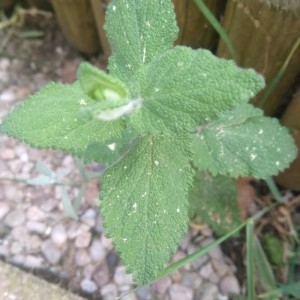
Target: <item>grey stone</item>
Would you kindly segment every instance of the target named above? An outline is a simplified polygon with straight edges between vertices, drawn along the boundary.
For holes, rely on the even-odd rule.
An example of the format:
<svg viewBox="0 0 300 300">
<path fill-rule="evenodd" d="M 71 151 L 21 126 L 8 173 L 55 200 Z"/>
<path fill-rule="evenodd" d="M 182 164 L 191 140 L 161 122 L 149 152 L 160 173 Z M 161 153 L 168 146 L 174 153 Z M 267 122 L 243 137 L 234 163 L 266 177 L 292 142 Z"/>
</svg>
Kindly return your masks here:
<svg viewBox="0 0 300 300">
<path fill-rule="evenodd" d="M 19 243 L 15 241 L 11 244 L 10 249 L 10 251 L 12 255 L 14 255 L 21 254 L 21 253 L 23 250 L 23 246 Z"/>
<path fill-rule="evenodd" d="M 101 300 L 116 300 L 116 299 L 118 295 L 118 290 L 116 285 L 112 283 L 111 283 L 102 287 L 101 291 L 101 295 L 103 299 Z"/>
<path fill-rule="evenodd" d="M 38 221 L 42 221 L 46 219 L 47 217 L 47 216 L 40 208 L 36 206 L 33 206 L 29 208 L 26 215 L 29 220 Z"/>
<path fill-rule="evenodd" d="M 152 300 L 154 297 L 153 292 L 149 286 L 147 286 L 137 290 L 136 293 L 136 294 L 140 300 Z"/>
<path fill-rule="evenodd" d="M 9 254 L 9 249 L 7 245 L 0 245 L 0 257 L 7 257 Z"/>
<path fill-rule="evenodd" d="M 227 295 L 234 294 L 238 295 L 239 293 L 240 295 L 240 286 L 238 281 L 236 277 L 232 275 L 227 275 L 221 280 L 220 284 L 220 288 L 221 292 Z"/>
<path fill-rule="evenodd" d="M 0 203 L 0 219 L 1 221 L 8 212 L 9 212 L 10 208 L 10 206 L 6 203 Z"/>
<path fill-rule="evenodd" d="M 75 258 L 75 262 L 78 267 L 82 267 L 85 266 L 91 262 L 91 260 L 87 250 L 85 249 L 79 249 L 76 251 Z"/>
<path fill-rule="evenodd" d="M 50 241 L 52 240 L 47 240 L 43 242 L 41 246 L 41 251 L 44 256 L 49 263 L 53 265 L 55 265 L 60 261 L 62 256 L 62 252 Z"/>
<path fill-rule="evenodd" d="M 180 283 L 182 280 L 183 276 L 180 270 L 176 270 L 172 272 L 170 276 L 174 283 Z"/>
<path fill-rule="evenodd" d="M 40 252 L 40 248 L 41 248 L 42 241 L 39 236 L 35 235 L 30 235 L 30 236 L 26 243 L 25 242 L 26 252 L 29 253 L 36 253 Z"/>
<path fill-rule="evenodd" d="M 199 273 L 201 277 L 205 279 L 209 279 L 209 278 L 213 272 L 213 270 L 212 266 L 210 262 L 207 263 L 203 266 L 200 268 Z"/>
<path fill-rule="evenodd" d="M 216 285 L 209 283 L 205 283 L 197 289 L 195 297 L 195 299 L 204 300 L 210 300 L 217 299 L 217 298 L 219 295 L 218 289 Z"/>
<path fill-rule="evenodd" d="M 154 283 L 154 285 L 153 285 L 155 290 L 160 294 L 164 294 L 171 285 L 172 283 L 172 281 L 169 276 L 165 277 Z"/>
<path fill-rule="evenodd" d="M 93 261 L 98 263 L 102 262 L 105 258 L 106 254 L 106 250 L 105 249 L 101 243 L 102 242 L 98 239 L 94 239 L 92 242 L 91 247 L 90 245 L 89 252 L 91 257 Z"/>
<path fill-rule="evenodd" d="M 13 91 L 9 90 L 6 90 L 1 93 L 0 94 L 0 101 L 6 102 L 10 102 L 14 100 L 15 98 L 15 93 Z"/>
<path fill-rule="evenodd" d="M 81 288 L 83 292 L 90 294 L 92 294 L 97 291 L 97 286 L 95 282 L 89 279 L 85 278 L 80 282 L 80 288 Z"/>
<path fill-rule="evenodd" d="M 114 278 L 114 282 L 118 284 L 119 285 L 129 285 L 133 283 L 132 280 L 132 275 L 126 273 L 126 267 L 124 266 L 118 266 L 115 271 Z"/>
<path fill-rule="evenodd" d="M 25 264 L 24 263 L 26 258 L 26 256 L 22 254 L 16 254 L 18 255 L 13 255 L 10 259 L 9 261 L 14 264 L 21 266 Z"/>
<path fill-rule="evenodd" d="M 26 223 L 26 227 L 30 233 L 34 233 L 38 234 L 43 235 L 46 233 L 47 225 L 44 223 L 36 221 L 30 220 L 29 219 Z"/>
<path fill-rule="evenodd" d="M 17 209 L 12 211 L 7 214 L 4 220 L 4 224 L 10 227 L 16 227 L 24 223 L 25 219 L 25 215 L 23 211 L 24 210 Z"/>
<path fill-rule="evenodd" d="M 188 272 L 183 275 L 183 277 L 182 284 L 188 287 L 190 287 L 194 289 L 196 289 L 201 285 L 203 281 L 200 275 L 195 272 Z"/>
<path fill-rule="evenodd" d="M 94 227 L 96 223 L 97 213 L 94 209 L 90 208 L 89 207 L 83 214 L 80 219 L 81 219 L 82 222 L 90 226 L 90 227 Z"/>
<path fill-rule="evenodd" d="M 19 226 L 14 228 L 11 230 L 11 236 L 22 245 L 25 246 L 26 246 L 30 237 L 30 233 L 29 235 L 27 228 L 23 226 Z"/>
<path fill-rule="evenodd" d="M 5 238 L 8 234 L 9 236 L 9 234 L 11 230 L 9 229 L 11 228 L 2 223 L 0 223 L 0 240 Z"/>
<path fill-rule="evenodd" d="M 61 247 L 66 243 L 67 237 L 67 233 L 64 226 L 62 225 L 57 225 L 53 228 L 52 229 L 51 235 L 51 239 L 53 243 L 53 244 L 60 248 Z"/>
<path fill-rule="evenodd" d="M 58 201 L 50 200 L 47 201 L 43 203 L 42 203 L 40 208 L 44 211 L 46 212 L 50 212 L 54 210 L 54 209 L 58 207 Z"/>
<path fill-rule="evenodd" d="M 31 269 L 39 269 L 43 267 L 44 267 L 44 262 L 43 258 L 39 256 L 27 255 L 25 258 L 24 262 L 24 266 Z"/>
<path fill-rule="evenodd" d="M 89 246 L 91 241 L 92 236 L 90 231 L 83 231 L 76 237 L 75 242 L 75 246 L 78 248 L 85 248 Z"/>
<path fill-rule="evenodd" d="M 90 263 L 90 264 L 85 265 L 83 269 L 82 273 L 85 278 L 91 279 L 93 274 L 95 270 L 95 265 Z"/>
<path fill-rule="evenodd" d="M 107 238 L 104 234 L 101 237 L 101 242 L 104 247 L 108 250 L 109 250 L 109 251 L 113 249 L 112 239 L 111 238 Z"/>
<path fill-rule="evenodd" d="M 97 285 L 101 287 L 108 283 L 109 279 L 110 279 L 109 270 L 106 264 L 107 263 L 103 263 L 99 265 L 98 265 L 95 271 L 93 276 L 93 280 L 97 283 Z"/>
<path fill-rule="evenodd" d="M 178 284 L 174 284 L 170 287 L 169 291 L 170 299 L 173 300 L 183 300 L 181 299 L 189 300 L 193 300 L 193 290 L 183 285 Z"/>
</svg>

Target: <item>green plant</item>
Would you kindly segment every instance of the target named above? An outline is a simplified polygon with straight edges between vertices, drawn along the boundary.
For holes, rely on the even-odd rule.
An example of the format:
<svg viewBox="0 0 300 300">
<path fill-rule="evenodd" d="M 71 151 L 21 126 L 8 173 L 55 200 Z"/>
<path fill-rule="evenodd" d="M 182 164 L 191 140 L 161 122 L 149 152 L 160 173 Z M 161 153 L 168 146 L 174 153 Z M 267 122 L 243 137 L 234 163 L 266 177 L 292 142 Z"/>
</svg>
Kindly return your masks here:
<svg viewBox="0 0 300 300">
<path fill-rule="evenodd" d="M 83 62 L 78 71 L 78 81 L 70 85 L 51 83 L 11 112 L 1 125 L 2 132 L 36 147 L 51 148 L 71 153 L 87 162 L 94 161 L 106 162 L 108 167 L 103 176 L 100 208 L 105 220 L 106 233 L 111 237 L 124 262 L 138 284 L 147 284 L 161 275 L 167 260 L 176 249 L 179 239 L 187 231 L 189 206 L 188 197 L 195 172 L 207 171 L 214 175 L 223 175 L 233 177 L 253 175 L 259 178 L 266 178 L 284 169 L 295 158 L 296 149 L 286 129 L 280 126 L 277 120 L 262 116 L 263 112 L 246 102 L 265 86 L 263 78 L 251 69 L 241 69 L 233 62 L 217 58 L 206 50 L 193 50 L 183 46 L 172 47 L 178 33 L 171 0 L 111 0 L 107 10 L 106 29 L 112 50 L 112 55 L 109 60 L 109 75 Z M 233 231 L 238 232 L 245 224 Z"/>
</svg>

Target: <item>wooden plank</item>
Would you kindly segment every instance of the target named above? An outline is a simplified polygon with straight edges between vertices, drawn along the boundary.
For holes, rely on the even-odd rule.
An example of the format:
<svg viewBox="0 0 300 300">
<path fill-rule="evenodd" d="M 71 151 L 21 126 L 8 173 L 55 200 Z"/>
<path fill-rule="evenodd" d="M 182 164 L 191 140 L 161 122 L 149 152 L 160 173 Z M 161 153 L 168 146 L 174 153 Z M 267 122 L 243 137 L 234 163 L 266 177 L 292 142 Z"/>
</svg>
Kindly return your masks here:
<svg viewBox="0 0 300 300">
<path fill-rule="evenodd" d="M 81 52 L 90 55 L 94 54 L 101 49 L 93 13 L 91 6 L 89 1 L 85 0 L 51 0 L 57 19 L 65 36 L 73 46 Z"/>
<path fill-rule="evenodd" d="M 193 0 L 173 0 L 174 2 L 178 25 L 180 30 L 178 39 L 176 43 L 181 45 L 185 45 L 194 48 L 205 48 L 212 49 L 217 46 L 218 38 L 217 34 L 206 18 L 199 9 Z M 211 11 L 218 19 L 225 8 L 225 1 L 213 0 L 206 0 L 205 3 Z"/>
<path fill-rule="evenodd" d="M 294 96 L 292 101 L 289 105 L 284 114 L 281 120 L 282 124 L 290 128 L 291 134 L 293 135 L 295 142 L 300 150 L 300 87 L 297 92 Z M 276 177 L 276 181 L 283 186 L 291 189 L 300 191 L 300 154 L 298 151 L 298 155 L 296 159 L 287 170 L 282 173 Z M 280 141 L 278 141 L 278 145 L 280 146 Z"/>
<path fill-rule="evenodd" d="M 225 12 L 223 25 L 230 37 L 237 54 L 237 62 L 240 66 L 247 67 L 252 67 L 265 76 L 267 84 L 269 84 L 285 61 L 296 42 L 299 37 L 300 25 L 299 9 L 296 11 L 288 11 L 279 9 L 269 5 L 265 1 L 257 0 L 229 0 Z M 265 112 L 270 115 L 275 111 L 292 85 L 296 76 L 299 71 L 300 61 L 300 48 L 297 49 L 276 89 L 274 90 L 265 106 Z M 229 58 L 229 53 L 222 41 L 220 41 L 217 53 L 219 56 Z M 254 104 L 258 105 L 262 92 L 253 101 Z"/>
</svg>

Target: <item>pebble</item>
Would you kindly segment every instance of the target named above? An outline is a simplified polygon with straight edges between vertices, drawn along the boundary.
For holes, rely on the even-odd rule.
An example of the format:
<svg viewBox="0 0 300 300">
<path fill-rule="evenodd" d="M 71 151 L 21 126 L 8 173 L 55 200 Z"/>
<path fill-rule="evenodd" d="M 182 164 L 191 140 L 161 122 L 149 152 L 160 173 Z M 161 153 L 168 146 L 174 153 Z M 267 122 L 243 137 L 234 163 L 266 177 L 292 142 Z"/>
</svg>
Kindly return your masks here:
<svg viewBox="0 0 300 300">
<path fill-rule="evenodd" d="M 224 276 L 231 271 L 228 265 L 226 264 L 221 260 L 216 259 L 212 259 L 211 262 L 213 269 L 216 271 L 220 278 Z"/>
<path fill-rule="evenodd" d="M 44 223 L 36 221 L 30 220 L 29 219 L 26 223 L 26 227 L 30 233 L 35 233 L 41 235 L 45 235 L 47 227 L 48 226 Z"/>
<path fill-rule="evenodd" d="M 83 292 L 90 294 L 92 294 L 97 291 L 98 288 L 95 282 L 89 279 L 85 278 L 80 282 L 80 288 L 81 288 Z"/>
<path fill-rule="evenodd" d="M 66 243 L 67 237 L 67 233 L 64 226 L 62 225 L 56 225 L 52 230 L 51 235 L 51 239 L 54 245 L 55 245 L 59 248 L 60 248 Z"/>
<path fill-rule="evenodd" d="M 23 249 L 23 246 L 18 243 L 19 242 L 14 241 L 11 245 L 10 247 L 10 251 L 12 255 L 22 254 L 21 253 Z"/>
<path fill-rule="evenodd" d="M 1 245 L 0 243 L 0 257 L 7 257 L 9 254 L 9 249 L 7 245 Z"/>
<path fill-rule="evenodd" d="M 210 262 L 207 263 L 203 266 L 200 268 L 199 273 L 201 277 L 205 279 L 209 279 L 212 273 L 213 273 L 213 269 L 212 266 Z"/>
<path fill-rule="evenodd" d="M 76 251 L 75 258 L 75 262 L 77 266 L 82 267 L 90 263 L 91 261 L 88 251 L 85 249 L 79 249 Z"/>
<path fill-rule="evenodd" d="M 3 150 L 0 154 L 0 158 L 4 160 L 11 160 L 15 158 L 15 151 L 14 153 L 13 149 L 7 149 Z"/>
<path fill-rule="evenodd" d="M 164 294 L 171 285 L 172 284 L 172 280 L 170 279 L 171 278 L 167 276 L 154 283 L 154 289 L 160 294 Z"/>
<path fill-rule="evenodd" d="M 25 215 L 23 210 L 17 209 L 12 211 L 7 214 L 4 220 L 4 224 L 10 227 L 16 227 L 24 223 L 25 219 Z"/>
<path fill-rule="evenodd" d="M 44 255 L 46 259 L 50 264 L 55 265 L 61 260 L 62 254 L 60 250 L 56 247 L 55 247 L 51 241 L 52 240 L 47 240 L 43 242 L 41 246 L 41 251 L 43 255 Z"/>
<path fill-rule="evenodd" d="M 128 285 L 132 284 L 132 275 L 126 273 L 126 267 L 124 266 L 118 266 L 115 271 L 114 277 L 114 281 L 119 285 Z"/>
<path fill-rule="evenodd" d="M 25 258 L 24 262 L 24 266 L 30 269 L 39 269 L 43 267 L 44 267 L 44 262 L 43 258 L 39 256 L 27 255 Z"/>
<path fill-rule="evenodd" d="M 101 287 L 108 283 L 108 282 L 110 278 L 109 273 L 110 273 L 108 268 L 105 262 L 100 265 L 98 265 L 95 271 L 93 276 L 93 280 L 97 283 L 97 285 Z"/>
<path fill-rule="evenodd" d="M 81 217 L 81 221 L 91 227 L 94 227 L 96 223 L 96 219 L 97 213 L 94 209 L 90 208 L 88 209 L 87 209 Z"/>
<path fill-rule="evenodd" d="M 10 102 L 14 100 L 15 98 L 15 93 L 13 91 L 9 90 L 5 90 L 6 91 L 2 91 L 0 94 L 0 101 L 6 102 Z"/>
<path fill-rule="evenodd" d="M 188 287 L 190 287 L 194 289 L 196 289 L 202 284 L 203 280 L 200 275 L 195 272 L 188 272 L 183 275 L 183 277 L 182 284 Z"/>
<path fill-rule="evenodd" d="M 76 237 L 75 242 L 75 246 L 78 248 L 84 248 L 88 247 L 91 241 L 91 238 L 92 236 L 90 231 L 83 231 Z"/>
<path fill-rule="evenodd" d="M 84 267 L 84 268 L 82 272 L 83 276 L 86 278 L 91 279 L 93 274 L 95 270 L 95 268 L 94 264 L 89 264 L 85 266 Z"/>
<path fill-rule="evenodd" d="M 240 286 L 236 277 L 231 275 L 227 275 L 221 280 L 220 284 L 220 288 L 221 292 L 228 295 L 229 294 L 234 294 L 239 295 L 240 293 Z"/>
<path fill-rule="evenodd" d="M 93 261 L 98 263 L 102 262 L 105 258 L 106 254 L 106 251 L 104 247 L 99 239 L 94 239 L 90 246 L 89 251 L 91 257 Z"/>
<path fill-rule="evenodd" d="M 219 295 L 218 288 L 216 285 L 209 283 L 205 283 L 204 285 L 200 286 L 198 290 L 196 292 L 195 299 L 208 300 L 217 299 L 217 298 Z"/>
<path fill-rule="evenodd" d="M 153 297 L 153 293 L 150 287 L 148 286 L 146 286 L 141 288 L 136 291 L 136 294 L 140 300 L 151 300 L 155 297 Z"/>
<path fill-rule="evenodd" d="M 112 283 L 108 284 L 103 287 L 102 286 L 101 292 L 102 300 L 116 300 L 116 299 L 118 295 L 118 290 L 116 285 Z"/>
<path fill-rule="evenodd" d="M 17 241 L 21 244 L 25 246 L 27 243 L 30 237 L 30 236 L 26 227 L 20 226 L 18 227 L 16 227 L 11 230 L 11 236 Z"/>
<path fill-rule="evenodd" d="M 174 284 L 170 287 L 169 291 L 170 297 L 171 300 L 183 300 L 181 299 L 189 300 L 193 300 L 193 290 L 183 285 L 178 284 Z"/>
<path fill-rule="evenodd" d="M 36 206 L 33 206 L 29 208 L 26 215 L 29 220 L 38 221 L 42 221 L 46 219 L 47 217 L 47 216 L 40 208 Z"/>
</svg>

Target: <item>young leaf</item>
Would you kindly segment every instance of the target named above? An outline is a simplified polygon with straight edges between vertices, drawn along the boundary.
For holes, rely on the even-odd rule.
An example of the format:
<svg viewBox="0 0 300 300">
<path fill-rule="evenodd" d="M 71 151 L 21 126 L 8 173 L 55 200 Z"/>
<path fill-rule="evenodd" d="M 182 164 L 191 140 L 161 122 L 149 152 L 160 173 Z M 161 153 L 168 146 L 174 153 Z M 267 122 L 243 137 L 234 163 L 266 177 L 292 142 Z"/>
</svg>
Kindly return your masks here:
<svg viewBox="0 0 300 300">
<path fill-rule="evenodd" d="M 188 217 L 187 213 L 188 207 L 187 196 L 189 186 L 192 180 L 192 170 L 189 163 L 189 141 L 185 139 L 175 139 L 165 136 L 155 137 L 149 136 L 139 137 L 134 141 L 126 155 L 104 173 L 100 207 L 104 220 L 107 234 L 113 238 L 113 242 L 117 250 L 121 252 L 121 257 L 138 284 L 145 284 L 155 279 L 157 275 L 164 267 L 169 257 L 175 251 L 181 236 L 187 229 Z"/>
<path fill-rule="evenodd" d="M 121 120 L 110 122 L 104 122 L 97 120 L 91 120 L 87 121 L 80 117 L 79 111 L 82 106 L 93 104 L 95 102 L 82 92 L 78 83 L 67 85 L 51 83 L 44 87 L 41 91 L 34 95 L 29 97 L 26 101 L 22 103 L 6 118 L 1 126 L 1 131 L 17 139 L 25 142 L 35 147 L 44 148 L 50 148 L 72 153 L 79 156 L 85 150 L 88 144 L 94 142 L 103 143 L 118 138 L 124 129 L 124 122 Z"/>
<path fill-rule="evenodd" d="M 194 178 L 193 186 L 189 193 L 189 215 L 191 219 L 197 221 L 199 218 L 206 223 L 219 235 L 225 234 L 232 230 L 241 224 L 241 219 L 239 209 L 237 202 L 237 188 L 235 180 L 231 178 L 220 176 L 213 177 L 206 172 L 197 172 Z"/>
<path fill-rule="evenodd" d="M 187 47 L 178 46 L 156 58 L 146 67 L 143 76 L 139 73 L 141 87 L 140 94 L 142 102 L 141 108 L 132 113 L 130 117 L 132 126 L 142 132 L 161 132 L 178 130 L 183 131 L 191 131 L 198 125 L 205 124 L 208 120 L 216 118 L 222 112 L 231 108 L 236 105 L 248 102 L 264 85 L 263 78 L 251 69 L 241 69 L 232 61 L 224 60 L 216 57 L 207 50 L 193 50 Z"/>
<path fill-rule="evenodd" d="M 78 74 L 78 79 L 82 89 L 89 97 L 95 100 L 102 101 L 102 102 L 106 101 L 110 104 L 109 108 L 118 107 L 113 104 L 118 104 L 118 100 L 119 101 L 123 99 L 128 99 L 129 94 L 127 89 L 125 85 L 119 80 L 109 75 L 103 71 L 95 67 L 88 63 L 81 63 L 79 67 Z"/>
<path fill-rule="evenodd" d="M 173 47 L 173 43 L 177 37 L 178 29 L 176 23 L 173 4 L 171 0 L 165 1 L 158 0 L 144 1 L 142 4 L 140 0 L 111 0 L 107 10 L 105 27 L 112 51 L 112 55 L 109 60 L 109 69 L 111 74 L 124 82 L 128 87 L 135 84 L 131 79 L 143 65 L 149 63 L 155 56 L 160 54 Z"/>
<path fill-rule="evenodd" d="M 254 108 L 251 104 L 237 106 L 234 110 L 223 113 L 218 120 L 206 124 L 198 127 L 193 141 L 194 155 L 193 161 L 198 168 L 203 169 L 207 169 L 214 175 L 218 174 L 227 175 L 234 177 L 251 175 L 263 179 L 276 174 L 286 168 L 296 156 L 297 150 L 291 137 L 288 133 L 287 129 L 281 126 L 277 119 L 265 117 L 260 109 Z"/>
</svg>

